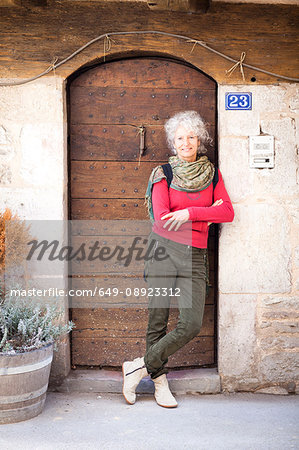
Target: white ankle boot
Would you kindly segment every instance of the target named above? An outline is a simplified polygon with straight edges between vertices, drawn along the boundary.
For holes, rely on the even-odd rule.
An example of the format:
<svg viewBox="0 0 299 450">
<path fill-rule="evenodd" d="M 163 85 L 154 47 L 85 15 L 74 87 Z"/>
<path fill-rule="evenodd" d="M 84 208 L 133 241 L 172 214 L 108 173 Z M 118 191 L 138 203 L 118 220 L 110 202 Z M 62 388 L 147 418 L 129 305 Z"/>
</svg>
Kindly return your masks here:
<svg viewBox="0 0 299 450">
<path fill-rule="evenodd" d="M 141 379 L 148 375 L 146 367 L 144 363 L 144 358 L 139 357 L 132 361 L 128 361 L 124 362 L 122 366 L 123 378 L 123 394 L 128 404 L 134 404 L 136 400 L 136 396 L 135 391 Z"/>
<path fill-rule="evenodd" d="M 164 374 L 154 379 L 153 380 L 155 387 L 155 392 L 154 394 L 157 404 L 164 407 L 173 408 L 178 406 L 177 402 L 171 392 L 170 392 L 166 374 Z"/>
</svg>

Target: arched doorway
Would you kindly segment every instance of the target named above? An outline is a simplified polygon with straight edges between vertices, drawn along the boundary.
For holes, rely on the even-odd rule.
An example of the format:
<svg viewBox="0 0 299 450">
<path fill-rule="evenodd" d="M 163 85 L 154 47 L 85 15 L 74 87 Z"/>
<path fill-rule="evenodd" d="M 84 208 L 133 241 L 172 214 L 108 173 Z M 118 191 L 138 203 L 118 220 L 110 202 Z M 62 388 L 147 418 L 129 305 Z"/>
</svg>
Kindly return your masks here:
<svg viewBox="0 0 299 450">
<path fill-rule="evenodd" d="M 148 177 L 153 167 L 168 160 L 170 153 L 166 145 L 163 126 L 166 119 L 178 111 L 187 110 L 197 110 L 208 123 L 210 134 L 216 144 L 216 83 L 197 69 L 181 62 L 158 57 L 140 57 L 109 62 L 84 71 L 69 83 L 69 106 L 70 220 L 116 220 L 139 221 L 147 218 L 144 198 Z M 144 304 L 129 308 L 123 307 L 121 302 L 113 307 L 81 307 L 72 309 L 72 317 L 77 325 L 72 334 L 72 366 L 120 367 L 124 359 L 131 359 L 144 354 L 147 319 L 146 298 Z M 209 242 L 210 276 L 210 292 L 207 298 L 203 325 L 200 335 L 169 359 L 168 367 L 194 367 L 215 365 L 216 359 L 216 291 L 217 259 L 217 234 L 212 227 Z M 113 284 L 108 270 L 106 276 L 100 279 L 94 274 L 81 278 L 79 286 L 94 287 L 100 283 L 107 288 Z M 142 286 L 142 264 L 137 278 L 123 277 L 124 287 Z M 172 310 L 170 315 L 169 330 L 175 326 L 178 310 Z M 217 159 L 216 149 L 211 147 L 207 154 L 214 163 Z M 140 156 L 142 141 L 140 130 L 142 125 L 145 132 L 145 149 Z M 96 239 L 95 234 L 83 233 L 85 240 Z M 73 276 L 72 286 L 78 286 L 78 278 Z"/>
</svg>

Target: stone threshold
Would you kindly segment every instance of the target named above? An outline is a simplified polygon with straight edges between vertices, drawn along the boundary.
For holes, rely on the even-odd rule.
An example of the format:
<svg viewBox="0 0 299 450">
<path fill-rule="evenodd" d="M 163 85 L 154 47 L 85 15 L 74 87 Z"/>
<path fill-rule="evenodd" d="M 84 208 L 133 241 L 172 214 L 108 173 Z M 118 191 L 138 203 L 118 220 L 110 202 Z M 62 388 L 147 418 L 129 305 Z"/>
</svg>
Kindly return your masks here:
<svg viewBox="0 0 299 450">
<path fill-rule="evenodd" d="M 122 374 L 120 371 L 104 370 L 82 370 L 72 370 L 60 386 L 50 386 L 48 390 L 52 391 L 65 393 L 72 392 L 78 392 L 85 393 L 89 392 L 102 393 L 122 393 Z M 171 390 L 176 394 L 196 393 L 209 394 L 217 394 L 221 392 L 220 376 L 216 368 L 208 369 L 192 369 L 175 371 L 171 371 L 167 376 Z M 140 381 L 136 393 L 154 393 L 154 385 L 149 376 Z"/>
</svg>

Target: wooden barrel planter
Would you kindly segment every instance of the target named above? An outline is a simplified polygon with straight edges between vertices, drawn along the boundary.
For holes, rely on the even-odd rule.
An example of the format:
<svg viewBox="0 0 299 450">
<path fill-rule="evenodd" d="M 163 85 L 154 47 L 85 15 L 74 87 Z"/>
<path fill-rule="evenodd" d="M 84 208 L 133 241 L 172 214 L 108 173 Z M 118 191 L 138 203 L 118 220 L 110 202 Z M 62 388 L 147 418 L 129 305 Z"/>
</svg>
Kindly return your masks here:
<svg viewBox="0 0 299 450">
<path fill-rule="evenodd" d="M 53 345 L 51 344 L 39 349 L 27 352 L 11 355 L 0 354 L 0 424 L 4 424 L 18 422 L 32 418 L 41 413 L 44 405 L 53 355 Z"/>
</svg>

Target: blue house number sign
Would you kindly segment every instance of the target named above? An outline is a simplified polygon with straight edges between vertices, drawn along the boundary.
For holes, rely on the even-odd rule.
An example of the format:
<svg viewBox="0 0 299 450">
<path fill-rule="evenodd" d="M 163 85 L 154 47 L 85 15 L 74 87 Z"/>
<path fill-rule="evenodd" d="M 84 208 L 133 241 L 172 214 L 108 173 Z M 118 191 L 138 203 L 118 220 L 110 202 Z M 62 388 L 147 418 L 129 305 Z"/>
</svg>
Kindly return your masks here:
<svg viewBox="0 0 299 450">
<path fill-rule="evenodd" d="M 238 92 L 238 93 L 229 92 L 225 94 L 225 109 L 228 110 L 251 110 L 252 108 L 252 94 L 251 92 L 245 93 L 247 92 L 243 93 Z"/>
</svg>

